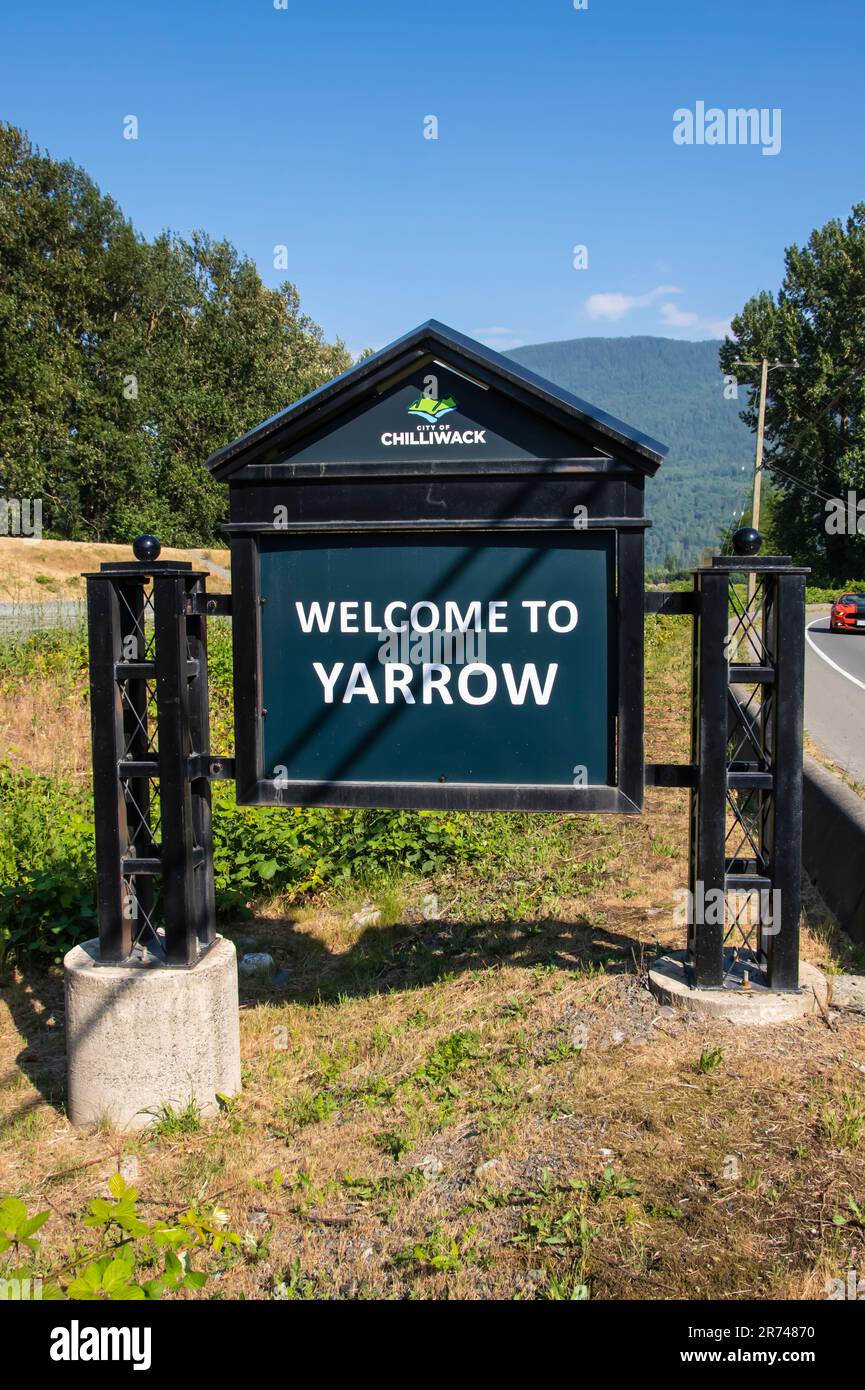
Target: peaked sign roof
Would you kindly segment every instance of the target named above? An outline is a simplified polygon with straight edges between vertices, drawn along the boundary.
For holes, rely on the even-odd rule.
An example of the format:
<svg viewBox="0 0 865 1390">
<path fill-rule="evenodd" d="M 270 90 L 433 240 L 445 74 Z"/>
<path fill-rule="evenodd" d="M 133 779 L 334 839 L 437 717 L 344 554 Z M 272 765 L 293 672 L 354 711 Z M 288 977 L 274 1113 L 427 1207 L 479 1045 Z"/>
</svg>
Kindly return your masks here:
<svg viewBox="0 0 865 1390">
<path fill-rule="evenodd" d="M 463 376 L 484 390 L 497 392 L 538 419 L 538 424 L 577 438 L 576 453 L 585 452 L 587 442 L 600 456 L 613 455 L 646 474 L 653 475 L 668 451 L 666 446 L 495 351 L 432 318 L 383 349 L 365 359 L 212 454 L 206 465 L 217 479 L 227 479 L 249 464 L 275 462 L 281 454 L 296 453 L 309 436 L 323 437 L 346 414 L 357 411 L 430 363 Z"/>
</svg>

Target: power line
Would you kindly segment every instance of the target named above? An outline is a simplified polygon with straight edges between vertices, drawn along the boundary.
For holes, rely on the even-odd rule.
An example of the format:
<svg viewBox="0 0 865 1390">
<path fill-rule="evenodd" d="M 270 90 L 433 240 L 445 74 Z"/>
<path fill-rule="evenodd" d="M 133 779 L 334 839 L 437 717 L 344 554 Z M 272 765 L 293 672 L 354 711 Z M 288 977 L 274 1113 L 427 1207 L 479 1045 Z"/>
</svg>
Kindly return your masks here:
<svg viewBox="0 0 865 1390">
<path fill-rule="evenodd" d="M 764 467 L 768 468 L 772 471 L 782 474 L 790 480 L 801 485 L 804 488 L 811 490 L 811 485 L 797 475 L 794 475 L 787 470 L 783 469 L 782 466 L 773 460 L 764 460 Z M 818 484 L 815 482 L 815 486 L 820 491 Z"/>
<path fill-rule="evenodd" d="M 787 472 L 779 466 L 769 461 L 765 461 L 763 467 L 768 469 L 772 472 L 781 475 L 803 490 L 810 493 L 822 501 L 835 501 L 839 500 L 837 497 L 833 496 L 807 484 L 802 480 Z"/>
<path fill-rule="evenodd" d="M 816 427 L 819 421 L 836 406 L 846 388 L 855 382 L 856 377 L 865 371 L 865 357 L 855 364 L 849 374 L 836 388 L 835 392 L 813 418 L 804 421 L 802 427 L 797 433 L 801 436 L 806 426 Z M 813 459 L 797 446 L 796 442 L 784 440 L 784 447 L 797 454 L 814 468 L 832 474 L 831 466 Z M 763 362 L 754 362 L 738 359 L 733 365 L 761 366 Z M 797 357 L 793 365 L 800 365 Z M 780 366 L 785 366 L 790 364 L 776 363 Z"/>
</svg>

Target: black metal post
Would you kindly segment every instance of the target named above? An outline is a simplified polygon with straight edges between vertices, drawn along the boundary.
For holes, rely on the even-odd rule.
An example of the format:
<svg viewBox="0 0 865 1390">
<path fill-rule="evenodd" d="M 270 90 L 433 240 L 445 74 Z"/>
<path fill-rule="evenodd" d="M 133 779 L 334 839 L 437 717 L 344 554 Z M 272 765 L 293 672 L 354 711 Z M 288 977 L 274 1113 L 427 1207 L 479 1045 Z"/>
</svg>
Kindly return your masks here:
<svg viewBox="0 0 865 1390">
<path fill-rule="evenodd" d="M 151 736 L 148 707 L 148 683 L 138 675 L 148 657 L 147 604 L 144 586 L 141 580 L 115 581 L 120 608 L 121 660 L 115 669 L 123 708 L 123 738 L 121 758 L 144 767 L 151 755 Z M 151 785 L 147 774 L 121 779 L 125 804 L 128 845 L 124 857 L 137 862 L 153 860 L 157 855 L 151 818 Z M 153 925 L 154 877 L 147 872 L 123 876 L 124 912 L 133 926 L 133 940 L 141 935 L 141 927 Z"/>
<path fill-rule="evenodd" d="M 192 966 L 198 956 L 199 902 L 195 881 L 196 848 L 193 829 L 192 794 L 188 772 L 191 749 L 189 682 L 194 670 L 187 651 L 185 612 L 188 576 L 171 571 L 154 575 L 154 617 L 156 652 L 156 678 L 161 820 L 162 828 L 162 884 L 166 958 L 169 964 Z"/>
<path fill-rule="evenodd" d="M 697 783 L 691 795 L 690 824 L 688 946 L 695 988 L 720 988 L 723 982 L 723 954 L 724 920 L 717 910 L 718 896 L 725 890 L 725 835 L 727 779 L 726 756 L 726 713 L 728 693 L 727 647 L 729 575 L 712 571 L 695 574 L 696 612 L 694 627 L 692 762 L 697 767 Z"/>
<path fill-rule="evenodd" d="M 137 947 L 146 947 L 169 965 L 192 966 L 216 938 L 210 778 L 233 775 L 233 759 L 210 758 L 206 613 L 230 611 L 229 600 L 207 600 L 205 574 L 193 571 L 188 563 L 158 562 L 159 542 L 145 536 L 134 543 L 138 563 L 104 564 L 98 574 L 87 575 L 94 801 L 100 958 L 104 963 L 128 960 Z M 162 929 L 156 929 L 154 879 L 161 879 Z M 158 783 L 158 797 L 150 795 L 153 784 Z M 158 828 L 152 817 L 158 804 Z"/>
<path fill-rule="evenodd" d="M 618 772 L 619 785 L 627 794 L 633 810 L 642 811 L 644 779 L 644 674 L 645 634 L 644 623 L 619 624 L 618 659 L 618 678 L 621 690 L 618 724 L 619 767 Z M 643 616 L 644 554 L 645 541 L 643 530 L 622 530 L 618 537 L 618 600 L 621 612 L 637 611 Z"/>
<path fill-rule="evenodd" d="M 693 762 L 697 774 L 690 807 L 690 919 L 688 941 L 692 985 L 701 988 L 796 990 L 799 986 L 799 924 L 801 905 L 802 759 L 804 684 L 805 569 L 794 567 L 788 557 L 758 557 L 759 534 L 745 527 L 734 538 L 735 556 L 715 558 L 711 567 L 695 571 Z M 734 581 L 751 573 L 758 577 L 753 599 L 742 597 Z"/>
<path fill-rule="evenodd" d="M 198 610 L 187 617 L 186 629 L 188 656 L 197 672 L 191 676 L 188 687 L 190 740 L 193 756 L 206 765 L 200 768 L 200 775 L 191 776 L 192 823 L 194 843 L 201 848 L 201 861 L 195 872 L 196 914 L 199 952 L 213 944 L 216 934 L 215 920 L 216 914 L 213 862 L 211 777 L 220 775 L 222 771 L 219 760 L 210 762 L 209 698 L 207 638 L 207 620 L 204 612 Z M 187 595 L 187 608 L 195 606 L 195 597 L 207 608 L 205 580 L 198 580 Z"/>
<path fill-rule="evenodd" d="M 126 802 L 117 769 L 124 748 L 124 711 L 116 671 L 122 656 L 122 633 L 120 615 L 120 584 L 105 575 L 87 575 L 91 732 L 96 862 L 97 909 L 101 959 L 109 963 L 124 960 L 132 950 L 133 920 L 126 906 L 127 896 L 121 864 L 129 849 Z M 123 587 L 131 594 L 135 586 L 128 580 Z"/>
<path fill-rule="evenodd" d="M 775 695 L 765 733 L 773 771 L 773 792 L 770 813 L 764 821 L 764 844 L 772 886 L 778 892 L 778 921 L 772 920 L 770 933 L 763 935 L 770 988 L 789 991 L 798 988 L 801 887 L 803 699 L 805 652 L 805 575 L 802 571 L 773 575 L 766 615 L 766 640 L 775 669 Z"/>
</svg>

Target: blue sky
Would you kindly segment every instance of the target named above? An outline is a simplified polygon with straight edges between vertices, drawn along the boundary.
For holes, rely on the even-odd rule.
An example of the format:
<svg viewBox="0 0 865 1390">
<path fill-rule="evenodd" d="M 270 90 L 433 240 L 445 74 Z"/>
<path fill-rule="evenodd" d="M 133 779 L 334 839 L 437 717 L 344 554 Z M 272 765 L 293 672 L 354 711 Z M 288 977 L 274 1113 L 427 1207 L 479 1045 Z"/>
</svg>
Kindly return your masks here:
<svg viewBox="0 0 865 1390">
<path fill-rule="evenodd" d="M 861 103 L 864 21 L 862 0 L 590 0 L 583 11 L 570 0 L 445 0 L 429 7 L 391 0 L 270 0 L 152 0 L 137 4 L 105 0 L 6 0 L 0 18 L 0 116 L 26 128 L 36 143 L 84 166 L 145 234 L 201 228 L 233 241 L 274 285 L 287 276 L 298 285 L 304 309 L 353 350 L 384 344 L 431 315 L 498 346 L 590 335 L 649 333 L 690 338 L 713 337 L 750 294 L 781 282 L 784 248 L 865 196 Z M 781 108 L 781 150 L 773 156 L 752 145 L 676 145 L 673 112 L 700 102 L 716 108 Z M 123 139 L 123 117 L 138 116 L 139 139 Z M 288 246 L 288 271 L 273 269 L 274 246 Z M 588 270 L 573 269 L 575 245 L 588 247 Z M 438 140 L 424 139 L 424 117 L 438 119 Z"/>
</svg>

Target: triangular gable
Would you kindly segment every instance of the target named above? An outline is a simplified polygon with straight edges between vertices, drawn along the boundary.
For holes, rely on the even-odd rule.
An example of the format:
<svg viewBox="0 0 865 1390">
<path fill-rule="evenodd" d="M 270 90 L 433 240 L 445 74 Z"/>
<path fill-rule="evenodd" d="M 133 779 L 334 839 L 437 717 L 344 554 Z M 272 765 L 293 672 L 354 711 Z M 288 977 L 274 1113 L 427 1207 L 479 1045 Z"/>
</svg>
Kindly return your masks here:
<svg viewBox="0 0 865 1390">
<path fill-rule="evenodd" d="M 616 457 L 642 473 L 653 474 L 667 452 L 664 446 L 497 353 L 432 320 L 284 410 L 210 457 L 208 466 L 217 478 L 232 477 L 249 464 L 327 464 L 420 462 L 433 458 L 455 462 Z"/>
</svg>

